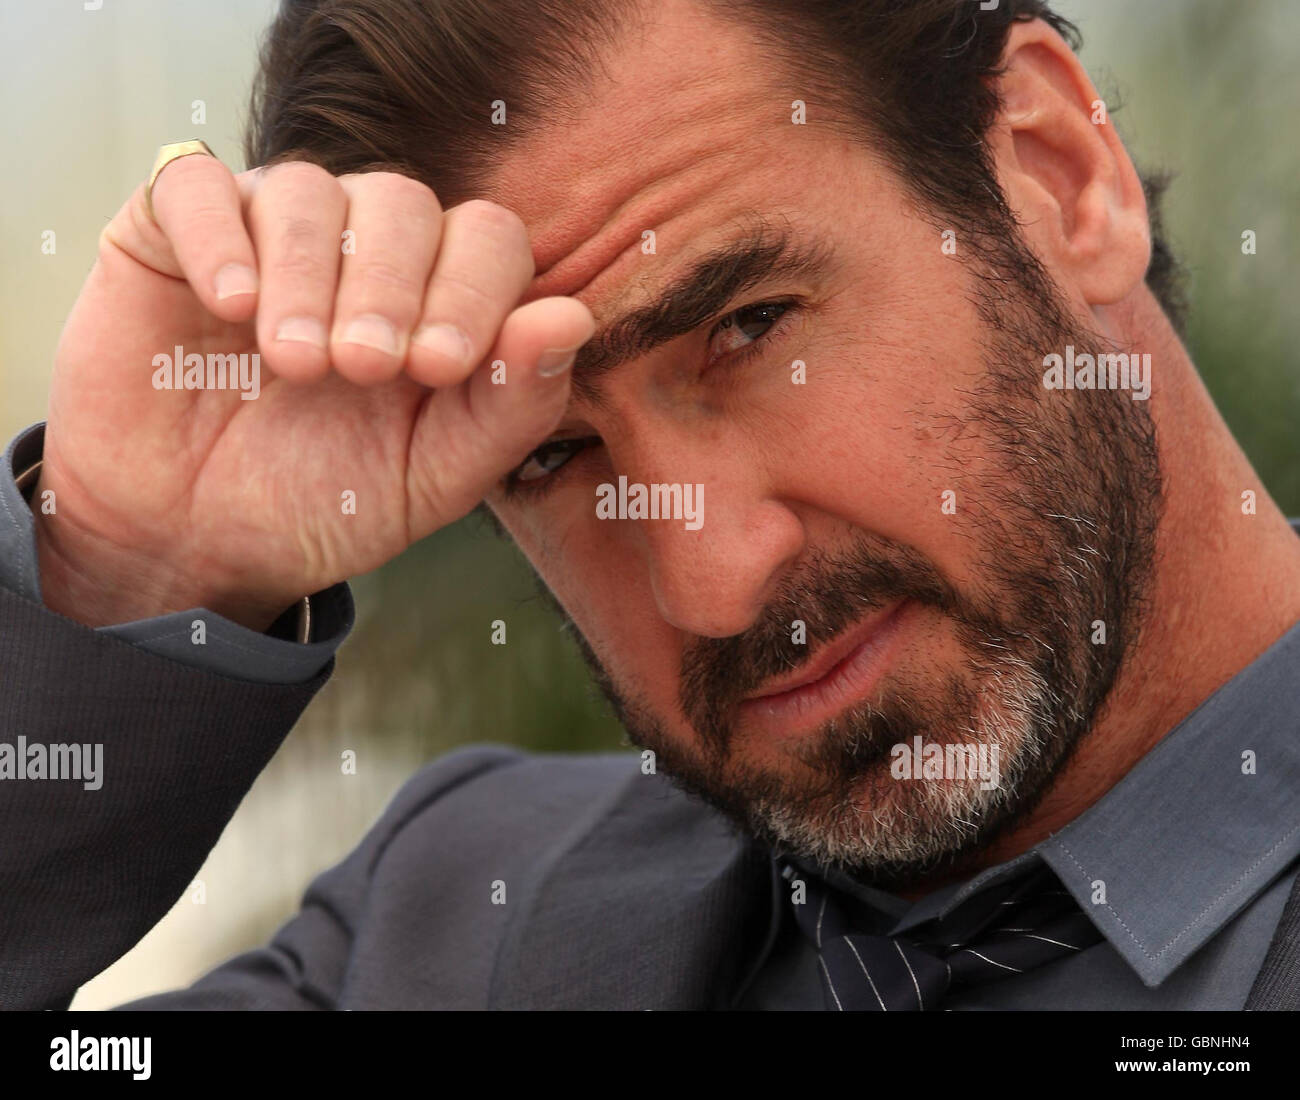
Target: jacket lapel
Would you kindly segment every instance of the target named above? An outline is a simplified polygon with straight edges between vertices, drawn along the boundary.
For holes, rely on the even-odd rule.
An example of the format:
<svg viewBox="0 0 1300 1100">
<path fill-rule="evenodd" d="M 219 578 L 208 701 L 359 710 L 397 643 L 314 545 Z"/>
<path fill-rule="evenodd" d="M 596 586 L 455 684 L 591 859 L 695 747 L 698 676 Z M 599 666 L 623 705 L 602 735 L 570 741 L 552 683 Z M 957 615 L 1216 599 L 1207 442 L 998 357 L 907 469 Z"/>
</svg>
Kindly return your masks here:
<svg viewBox="0 0 1300 1100">
<path fill-rule="evenodd" d="M 704 1009 L 723 1005 L 757 938 L 765 934 L 770 914 L 770 861 L 763 849 L 704 804 L 681 793 L 660 776 L 635 775 L 589 813 L 548 852 L 505 931 L 489 994 L 488 1007 L 506 1009 Z"/>
</svg>

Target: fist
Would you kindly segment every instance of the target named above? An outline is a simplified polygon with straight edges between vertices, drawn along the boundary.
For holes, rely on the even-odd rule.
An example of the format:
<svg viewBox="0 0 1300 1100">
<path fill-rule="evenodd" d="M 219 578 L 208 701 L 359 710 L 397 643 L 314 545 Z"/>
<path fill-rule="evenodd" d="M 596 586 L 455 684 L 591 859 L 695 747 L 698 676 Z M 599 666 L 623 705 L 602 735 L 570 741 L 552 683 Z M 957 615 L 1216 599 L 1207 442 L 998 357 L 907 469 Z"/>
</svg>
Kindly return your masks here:
<svg viewBox="0 0 1300 1100">
<path fill-rule="evenodd" d="M 444 210 L 432 190 L 416 180 L 386 171 L 335 177 L 316 165 L 292 161 L 235 175 L 214 158 L 193 154 L 167 164 L 154 183 L 151 217 L 143 183 L 100 235 L 98 258 L 64 328 L 57 350 L 39 491 L 54 490 L 55 511 L 36 516 L 45 603 L 92 626 L 201 606 L 261 630 L 300 597 L 382 564 L 414 542 L 464 515 L 555 428 L 568 399 L 568 365 L 595 328 L 591 312 L 577 299 L 553 297 L 518 305 L 535 272 L 523 220 L 503 206 L 478 199 Z"/>
</svg>

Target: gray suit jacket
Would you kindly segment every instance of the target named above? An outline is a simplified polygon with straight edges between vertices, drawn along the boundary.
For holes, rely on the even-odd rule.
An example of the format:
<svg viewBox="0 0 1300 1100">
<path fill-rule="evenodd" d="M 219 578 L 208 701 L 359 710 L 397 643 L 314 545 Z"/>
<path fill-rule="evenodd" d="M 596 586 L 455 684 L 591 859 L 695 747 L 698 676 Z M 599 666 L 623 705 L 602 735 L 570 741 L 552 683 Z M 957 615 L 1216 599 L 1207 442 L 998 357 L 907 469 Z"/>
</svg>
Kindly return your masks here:
<svg viewBox="0 0 1300 1100">
<path fill-rule="evenodd" d="M 133 1002 L 129 1008 L 549 1008 L 688 1009 L 726 1007 L 742 966 L 766 931 L 773 897 L 770 861 L 762 849 L 706 806 L 681 794 L 661 776 L 643 776 L 638 755 L 532 756 L 494 745 L 447 754 L 411 779 L 354 852 L 309 885 L 300 910 L 265 947 L 236 957 L 187 989 Z M 184 892 L 245 793 L 333 667 L 303 685 L 248 684 L 180 665 L 73 622 L 0 588 L 0 741 L 104 743 L 104 783 L 98 792 L 67 782 L 0 782 L 0 1008 L 65 1008 L 78 987 L 130 949 Z M 1247 1008 L 1300 1007 L 1300 891 L 1293 894 Z"/>
</svg>

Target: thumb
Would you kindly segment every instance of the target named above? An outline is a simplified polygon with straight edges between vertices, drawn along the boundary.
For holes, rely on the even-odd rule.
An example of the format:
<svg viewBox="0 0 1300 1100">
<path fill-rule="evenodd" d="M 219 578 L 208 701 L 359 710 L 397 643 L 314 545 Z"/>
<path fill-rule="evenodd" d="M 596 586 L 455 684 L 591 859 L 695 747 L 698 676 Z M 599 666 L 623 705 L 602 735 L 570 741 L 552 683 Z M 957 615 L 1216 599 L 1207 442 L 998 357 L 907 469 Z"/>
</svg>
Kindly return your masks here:
<svg viewBox="0 0 1300 1100">
<path fill-rule="evenodd" d="M 407 484 L 411 541 L 418 539 L 468 513 L 502 476 L 521 463 L 559 423 L 568 402 L 572 356 L 594 334 L 595 322 L 589 309 L 573 297 L 540 298 L 514 310 L 506 319 L 487 358 L 459 385 L 435 390 L 417 416 L 410 445 Z"/>
</svg>

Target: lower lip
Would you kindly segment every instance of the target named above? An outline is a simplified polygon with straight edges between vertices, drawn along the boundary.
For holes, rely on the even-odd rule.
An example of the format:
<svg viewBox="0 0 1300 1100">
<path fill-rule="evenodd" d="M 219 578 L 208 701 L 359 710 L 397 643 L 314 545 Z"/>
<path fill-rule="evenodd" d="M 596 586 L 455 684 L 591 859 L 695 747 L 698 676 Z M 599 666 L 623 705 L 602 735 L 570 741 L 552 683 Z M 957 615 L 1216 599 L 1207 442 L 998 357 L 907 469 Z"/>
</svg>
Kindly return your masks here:
<svg viewBox="0 0 1300 1100">
<path fill-rule="evenodd" d="M 745 700 L 738 707 L 738 716 L 743 727 L 758 734 L 787 735 L 805 732 L 818 726 L 864 698 L 882 677 L 900 631 L 900 621 L 910 601 L 902 601 L 879 625 L 867 639 L 818 680 L 781 693 Z"/>
</svg>

